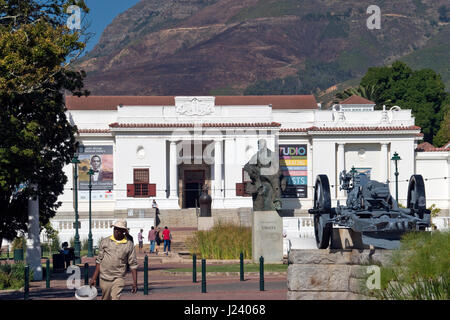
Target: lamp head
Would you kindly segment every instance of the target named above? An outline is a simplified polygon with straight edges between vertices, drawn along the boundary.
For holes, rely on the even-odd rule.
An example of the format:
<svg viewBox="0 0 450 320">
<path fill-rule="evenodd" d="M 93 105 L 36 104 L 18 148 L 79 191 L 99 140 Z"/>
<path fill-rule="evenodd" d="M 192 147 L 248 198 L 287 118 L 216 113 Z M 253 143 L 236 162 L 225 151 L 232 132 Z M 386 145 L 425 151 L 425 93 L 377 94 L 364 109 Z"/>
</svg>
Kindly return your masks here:
<svg viewBox="0 0 450 320">
<path fill-rule="evenodd" d="M 391 159 L 391 160 L 396 161 L 401 160 L 401 159 L 397 152 L 395 152 L 392 158 Z"/>
</svg>

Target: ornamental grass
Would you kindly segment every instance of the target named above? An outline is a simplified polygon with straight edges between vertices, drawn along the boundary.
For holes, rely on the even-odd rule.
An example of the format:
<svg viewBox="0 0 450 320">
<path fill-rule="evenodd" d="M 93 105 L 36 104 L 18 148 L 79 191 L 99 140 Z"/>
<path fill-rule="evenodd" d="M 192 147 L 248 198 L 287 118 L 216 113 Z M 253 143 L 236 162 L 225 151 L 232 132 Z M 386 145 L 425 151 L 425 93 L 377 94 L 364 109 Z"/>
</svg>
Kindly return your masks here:
<svg viewBox="0 0 450 320">
<path fill-rule="evenodd" d="M 244 259 L 251 259 L 252 251 L 252 232 L 250 227 L 243 227 L 228 223 L 219 222 L 212 229 L 205 231 L 197 231 L 194 236 L 186 241 L 187 246 L 191 254 L 196 254 L 199 258 L 208 259 L 239 259 L 241 251 L 243 253 Z"/>
<path fill-rule="evenodd" d="M 400 250 L 396 250 L 392 256 L 390 265 L 381 268 L 381 290 L 375 290 L 374 294 L 378 299 L 397 300 L 446 300 L 450 299 L 450 232 L 433 231 L 435 232 L 415 232 L 407 234 L 402 240 Z"/>
</svg>

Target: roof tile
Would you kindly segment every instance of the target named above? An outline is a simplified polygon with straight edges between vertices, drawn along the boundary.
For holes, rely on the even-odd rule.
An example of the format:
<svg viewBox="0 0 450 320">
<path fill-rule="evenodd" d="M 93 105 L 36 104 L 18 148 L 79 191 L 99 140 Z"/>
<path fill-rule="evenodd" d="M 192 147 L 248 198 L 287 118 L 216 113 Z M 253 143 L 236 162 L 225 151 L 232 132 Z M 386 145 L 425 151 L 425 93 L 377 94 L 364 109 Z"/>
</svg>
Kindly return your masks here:
<svg viewBox="0 0 450 320">
<path fill-rule="evenodd" d="M 69 110 L 116 110 L 118 105 L 141 106 L 175 106 L 175 96 L 92 96 L 86 97 L 66 96 L 66 105 Z M 215 105 L 235 106 L 244 105 L 267 105 L 271 104 L 273 109 L 317 109 L 317 101 L 313 95 L 268 95 L 264 96 L 215 96 Z"/>
</svg>

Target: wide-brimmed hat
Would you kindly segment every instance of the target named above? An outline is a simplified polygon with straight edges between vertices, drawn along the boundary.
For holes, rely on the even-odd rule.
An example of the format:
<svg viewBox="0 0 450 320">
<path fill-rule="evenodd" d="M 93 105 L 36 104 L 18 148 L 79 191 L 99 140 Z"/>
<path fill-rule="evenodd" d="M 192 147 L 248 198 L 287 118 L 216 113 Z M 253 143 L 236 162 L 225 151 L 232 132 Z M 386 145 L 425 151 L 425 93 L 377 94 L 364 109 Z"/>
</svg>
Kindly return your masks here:
<svg viewBox="0 0 450 320">
<path fill-rule="evenodd" d="M 114 227 L 115 227 L 127 230 L 127 224 L 126 220 L 121 219 L 123 220 L 118 220 L 111 226 Z"/>
</svg>

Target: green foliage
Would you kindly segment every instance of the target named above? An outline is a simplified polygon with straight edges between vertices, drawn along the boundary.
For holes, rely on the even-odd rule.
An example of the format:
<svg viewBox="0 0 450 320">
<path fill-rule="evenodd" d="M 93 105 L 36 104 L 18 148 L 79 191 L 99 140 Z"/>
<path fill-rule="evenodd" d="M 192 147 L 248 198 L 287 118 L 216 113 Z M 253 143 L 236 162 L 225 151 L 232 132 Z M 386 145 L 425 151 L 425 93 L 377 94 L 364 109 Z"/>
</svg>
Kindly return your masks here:
<svg viewBox="0 0 450 320">
<path fill-rule="evenodd" d="M 11 289 L 19 289 L 24 286 L 25 278 L 25 263 L 21 262 L 11 264 L 6 264 L 0 265 L 0 290 Z M 30 276 L 29 280 L 32 281 L 33 277 L 33 273 L 30 268 Z"/>
<path fill-rule="evenodd" d="M 195 233 L 195 236 L 187 240 L 187 245 L 191 253 L 199 255 L 199 257 L 206 259 L 239 259 L 241 251 L 244 255 L 244 259 L 250 259 L 252 254 L 251 241 L 251 228 L 242 227 L 231 224 L 217 223 L 211 230 L 205 231 L 199 231 Z"/>
<path fill-rule="evenodd" d="M 378 89 L 375 85 L 369 85 L 368 87 L 364 87 L 360 85 L 361 86 L 359 86 L 355 88 L 349 88 L 341 92 L 336 93 L 335 96 L 334 102 L 337 103 L 348 98 L 349 97 L 353 95 L 357 95 L 372 101 L 378 100 L 378 97 L 380 93 Z"/>
<path fill-rule="evenodd" d="M 13 240 L 12 245 L 12 250 L 21 249 L 25 249 L 26 247 L 26 240 L 24 236 L 20 236 L 22 237 L 17 237 Z"/>
<path fill-rule="evenodd" d="M 41 225 L 45 225 L 55 213 L 60 204 L 57 200 L 67 180 L 62 168 L 72 159 L 75 149 L 75 128 L 67 121 L 64 94 L 86 95 L 83 86 L 84 72 L 70 70 L 67 61 L 82 51 L 85 45 L 80 39 L 83 34 L 78 30 L 69 30 L 66 25 L 69 15 L 65 10 L 69 5 L 75 4 L 87 12 L 84 0 L 0 0 L 0 185 L 0 207 L 2 211 L 0 218 L 0 239 L 12 240 L 18 232 L 27 230 L 28 212 L 27 213 L 28 199 L 32 196 L 39 196 L 39 216 Z"/>
<path fill-rule="evenodd" d="M 445 83 L 447 92 L 450 92 L 450 60 L 448 56 L 450 49 L 450 41 L 447 40 L 450 38 L 450 25 L 440 27 L 440 32 L 431 37 L 425 46 L 401 58 L 401 60 L 415 69 L 421 69 L 428 68 L 434 70 L 440 74 L 444 83 Z"/>
<path fill-rule="evenodd" d="M 448 95 L 445 91 L 445 87 L 440 77 L 432 69 L 413 70 L 403 62 L 398 61 L 389 67 L 371 67 L 361 81 L 361 86 L 365 87 L 374 86 L 378 88 L 379 95 L 377 96 L 375 101 L 378 107 L 384 104 L 388 106 L 398 105 L 403 108 L 411 109 L 416 121 L 416 125 L 420 126 L 424 135 L 424 140 L 430 143 L 437 132 L 443 117 L 442 110 L 443 105 Z"/>
<path fill-rule="evenodd" d="M 442 232 L 436 231 L 432 233 L 424 232 L 415 232 L 407 234 L 401 241 L 401 248 L 393 253 L 390 265 L 381 268 L 381 290 L 376 290 L 372 292 L 377 298 L 384 299 L 415 299 L 419 300 L 440 299 L 448 300 L 450 296 L 449 286 L 450 282 L 450 231 Z"/>
<path fill-rule="evenodd" d="M 450 103 L 447 107 L 448 111 L 446 111 L 445 115 L 440 125 L 440 127 L 433 140 L 433 144 L 437 147 L 441 147 L 445 144 L 450 141 Z"/>
<path fill-rule="evenodd" d="M 83 250 L 87 251 L 89 246 L 88 238 L 86 238 L 82 240 L 81 246 L 81 250 Z"/>
</svg>

